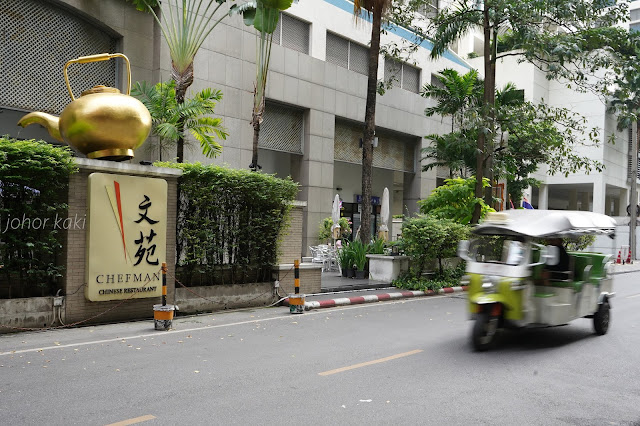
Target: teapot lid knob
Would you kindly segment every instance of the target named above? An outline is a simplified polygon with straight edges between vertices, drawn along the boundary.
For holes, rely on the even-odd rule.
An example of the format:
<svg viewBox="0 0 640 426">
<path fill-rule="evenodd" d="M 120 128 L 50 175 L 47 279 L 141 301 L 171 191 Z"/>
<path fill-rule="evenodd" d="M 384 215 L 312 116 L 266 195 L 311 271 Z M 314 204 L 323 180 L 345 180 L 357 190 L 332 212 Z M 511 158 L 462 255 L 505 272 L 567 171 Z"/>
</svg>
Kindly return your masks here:
<svg viewBox="0 0 640 426">
<path fill-rule="evenodd" d="M 81 94 L 81 96 L 90 95 L 88 94 L 107 93 L 121 93 L 119 89 L 102 85 L 97 85 L 92 88 L 84 91 Z"/>
</svg>

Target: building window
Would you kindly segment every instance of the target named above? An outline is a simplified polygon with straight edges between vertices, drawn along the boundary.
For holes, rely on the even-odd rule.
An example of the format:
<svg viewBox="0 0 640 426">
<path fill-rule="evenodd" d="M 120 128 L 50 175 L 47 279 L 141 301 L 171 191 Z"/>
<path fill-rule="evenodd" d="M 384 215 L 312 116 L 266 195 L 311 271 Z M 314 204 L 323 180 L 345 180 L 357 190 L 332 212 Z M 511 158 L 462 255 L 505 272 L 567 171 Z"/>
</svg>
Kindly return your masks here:
<svg viewBox="0 0 640 426">
<path fill-rule="evenodd" d="M 326 39 L 326 61 L 348 69 L 364 75 L 368 75 L 368 60 L 369 50 L 368 48 L 329 32 L 327 32 Z"/>
<path fill-rule="evenodd" d="M 640 23 L 633 23 L 635 24 L 630 24 L 629 27 L 630 32 L 640 32 Z"/>
<path fill-rule="evenodd" d="M 418 13 L 424 16 L 425 17 L 434 17 L 438 14 L 439 8 L 439 0 L 429 0 L 429 1 L 422 5 L 418 8 Z"/>
<path fill-rule="evenodd" d="M 274 30 L 272 42 L 305 54 L 309 54 L 309 40 L 310 24 L 289 15 L 282 13 L 281 12 L 276 29 Z"/>
<path fill-rule="evenodd" d="M 385 60 L 385 79 L 388 80 L 392 78 L 394 79 L 398 86 L 405 90 L 415 93 L 419 93 L 420 85 L 420 69 L 418 68 L 388 57 Z"/>
<path fill-rule="evenodd" d="M 294 154 L 302 154 L 304 129 L 304 112 L 302 109 L 294 108 L 267 100 L 266 103 L 263 121 L 260 128 L 259 139 L 259 147 L 282 152 L 286 152 Z"/>
<path fill-rule="evenodd" d="M 44 2 L 40 0 L 22 0 L 20 1 L 0 1 L 0 74 L 3 80 L 0 92 L 0 106 L 24 111 L 33 110 L 59 114 L 70 102 L 62 71 L 64 65 L 68 59 L 104 52 L 116 52 L 117 41 L 108 30 L 69 11 L 66 7 L 60 6 L 55 2 Z M 117 88 L 117 65 L 120 61 L 112 60 L 69 66 L 69 79 L 75 96 L 80 96 L 80 92 L 99 84 Z"/>
</svg>

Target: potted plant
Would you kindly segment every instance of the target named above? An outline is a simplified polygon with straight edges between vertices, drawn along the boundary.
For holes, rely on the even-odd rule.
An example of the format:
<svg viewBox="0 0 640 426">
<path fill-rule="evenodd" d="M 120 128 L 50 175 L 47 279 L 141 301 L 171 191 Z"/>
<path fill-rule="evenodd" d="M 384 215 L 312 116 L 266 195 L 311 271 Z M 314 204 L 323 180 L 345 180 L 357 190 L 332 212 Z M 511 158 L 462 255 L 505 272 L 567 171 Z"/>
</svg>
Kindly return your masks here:
<svg viewBox="0 0 640 426">
<path fill-rule="evenodd" d="M 352 251 L 349 247 L 349 244 L 345 244 L 342 248 L 338 249 L 336 256 L 338 263 L 340 266 L 341 272 L 343 277 L 347 277 L 348 272 L 350 269 L 352 273 L 351 276 L 353 276 L 352 266 L 353 262 L 353 256 Z"/>
<path fill-rule="evenodd" d="M 363 279 L 365 274 L 364 270 L 367 262 L 367 248 L 361 241 L 357 240 L 349 244 L 349 246 L 352 250 L 353 254 L 353 263 L 356 270 L 355 277 L 359 279 Z"/>
</svg>

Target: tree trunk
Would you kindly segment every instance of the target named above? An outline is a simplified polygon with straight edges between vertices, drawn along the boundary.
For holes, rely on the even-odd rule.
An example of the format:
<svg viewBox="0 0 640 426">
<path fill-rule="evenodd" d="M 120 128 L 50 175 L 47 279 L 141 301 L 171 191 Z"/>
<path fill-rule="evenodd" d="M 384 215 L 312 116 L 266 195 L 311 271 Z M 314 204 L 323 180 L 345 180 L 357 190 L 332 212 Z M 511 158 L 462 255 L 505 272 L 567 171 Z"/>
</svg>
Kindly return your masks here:
<svg viewBox="0 0 640 426">
<path fill-rule="evenodd" d="M 371 44 L 369 51 L 369 62 L 367 92 L 365 115 L 365 127 L 363 136 L 362 177 L 361 221 L 360 238 L 363 244 L 368 244 L 371 237 L 371 187 L 373 152 L 373 147 L 372 143 L 375 135 L 375 116 L 377 89 L 377 83 L 378 65 L 380 46 L 380 35 L 382 12 L 382 2 L 378 1 L 374 6 L 372 23 Z"/>
<path fill-rule="evenodd" d="M 171 76 L 175 83 L 176 100 L 178 104 L 183 104 L 187 90 L 193 82 L 193 62 L 182 73 L 177 69 L 172 62 Z M 181 117 L 178 122 L 178 130 L 180 134 L 177 143 L 177 162 L 182 163 L 184 159 L 184 139 L 183 135 L 184 125 L 183 120 Z"/>
<path fill-rule="evenodd" d="M 265 107 L 265 102 L 263 97 L 257 110 L 253 109 L 251 124 L 254 130 L 253 138 L 252 155 L 252 159 L 251 163 L 249 167 L 252 171 L 256 171 L 262 168 L 258 163 L 258 149 L 260 128 L 264 113 Z M 254 89 L 254 99 L 257 95 L 257 89 Z"/>
<path fill-rule="evenodd" d="M 485 61 L 484 101 L 487 111 L 487 121 L 489 138 L 485 140 L 486 161 L 485 166 L 485 175 L 489 180 L 489 186 L 485 190 L 484 202 L 489 206 L 493 208 L 493 195 L 494 175 L 493 164 L 495 136 L 496 132 L 495 123 L 495 50 L 497 42 L 497 35 L 495 29 L 489 28 L 489 31 L 485 31 L 485 36 L 489 36 L 489 43 L 485 43 L 484 51 L 485 57 L 490 59 Z"/>
<path fill-rule="evenodd" d="M 493 107 L 495 95 L 494 83 L 495 79 L 495 67 L 492 56 L 491 36 L 492 34 L 489 16 L 489 9 L 488 2 L 484 2 L 483 20 L 484 40 L 484 65 L 485 73 L 483 101 L 483 113 L 486 119 L 486 124 L 488 124 L 489 112 L 489 108 Z M 486 155 L 488 150 L 486 148 L 487 142 L 485 132 L 480 132 L 477 141 L 476 174 L 475 198 L 485 198 L 483 182 Z M 480 204 L 476 204 L 472 217 L 471 223 L 475 224 L 479 222 L 481 212 L 481 208 Z"/>
<path fill-rule="evenodd" d="M 257 120 L 253 120 L 253 127 L 254 130 L 253 135 L 253 148 L 252 159 L 251 163 L 249 167 L 252 171 L 256 171 L 261 168 L 258 164 L 258 145 L 260 129 L 260 124 Z"/>
</svg>

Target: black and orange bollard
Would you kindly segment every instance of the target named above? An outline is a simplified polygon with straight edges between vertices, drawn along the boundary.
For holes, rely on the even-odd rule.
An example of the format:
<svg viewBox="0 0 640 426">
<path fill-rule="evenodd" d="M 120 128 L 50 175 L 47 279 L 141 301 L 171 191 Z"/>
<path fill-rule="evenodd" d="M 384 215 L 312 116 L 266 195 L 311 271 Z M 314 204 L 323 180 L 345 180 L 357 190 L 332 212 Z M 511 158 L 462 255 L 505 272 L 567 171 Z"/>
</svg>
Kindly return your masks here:
<svg viewBox="0 0 640 426">
<path fill-rule="evenodd" d="M 289 299 L 290 313 L 298 313 L 300 314 L 304 312 L 305 299 L 305 295 L 300 293 L 299 263 L 300 263 L 298 259 L 294 259 L 294 279 L 295 293 L 289 295 Z"/>
<path fill-rule="evenodd" d="M 167 273 L 167 266 L 166 262 L 162 262 L 162 304 L 154 305 L 154 324 L 156 330 L 170 330 L 172 327 L 172 322 L 174 314 L 174 305 L 166 305 L 167 285 L 166 275 Z"/>
</svg>

